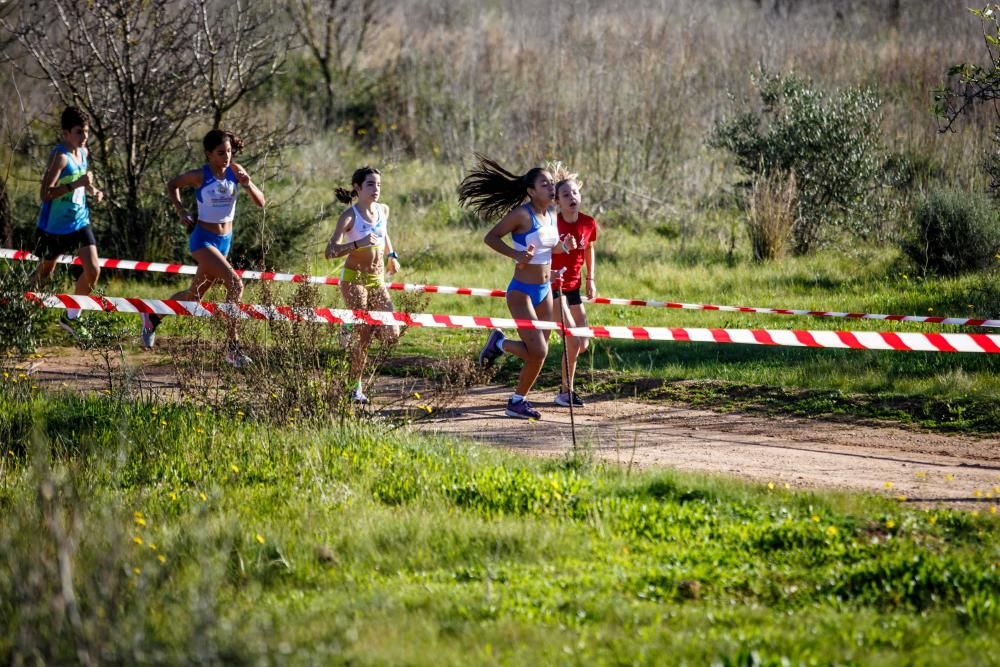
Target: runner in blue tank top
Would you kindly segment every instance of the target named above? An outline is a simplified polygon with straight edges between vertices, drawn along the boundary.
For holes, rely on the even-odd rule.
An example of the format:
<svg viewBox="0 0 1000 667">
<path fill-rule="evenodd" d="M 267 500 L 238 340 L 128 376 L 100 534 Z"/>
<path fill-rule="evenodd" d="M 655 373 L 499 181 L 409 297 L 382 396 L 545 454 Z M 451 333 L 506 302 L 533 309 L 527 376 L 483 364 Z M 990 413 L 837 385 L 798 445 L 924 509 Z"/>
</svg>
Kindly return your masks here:
<svg viewBox="0 0 1000 667">
<path fill-rule="evenodd" d="M 202 167 L 188 171 L 171 179 L 166 186 L 167 195 L 183 223 L 190 233 L 189 249 L 198 266 L 190 287 L 174 294 L 169 298 L 186 301 L 200 301 L 203 295 L 215 284 L 222 284 L 226 290 L 226 302 L 239 304 L 243 290 L 243 283 L 227 259 L 231 244 L 237 197 L 240 184 L 257 207 L 265 207 L 264 193 L 253 183 L 243 167 L 232 161 L 233 156 L 242 150 L 243 142 L 233 133 L 217 129 L 209 132 L 202 138 L 207 160 Z M 239 345 L 236 318 L 228 318 L 227 325 L 226 361 L 238 369 L 252 362 Z M 159 316 L 143 314 L 141 336 L 144 346 L 151 349 L 155 340 L 155 330 L 160 320 Z M 182 188 L 195 188 L 197 207 L 197 219 L 186 210 L 179 194 Z"/>
<path fill-rule="evenodd" d="M 59 255 L 74 252 L 78 254 L 83 270 L 76 282 L 74 294 L 89 296 L 100 275 L 96 242 L 92 229 L 85 195 L 91 195 L 97 203 L 103 200 L 103 193 L 96 188 L 89 167 L 86 144 L 90 128 L 88 114 L 74 107 L 67 107 L 61 115 L 62 140 L 51 152 L 46 170 L 41 181 L 40 198 L 42 203 L 38 220 L 35 253 L 41 259 L 32 278 L 36 288 L 41 287 L 52 274 Z M 86 334 L 78 322 L 80 309 L 68 309 L 59 319 L 60 326 L 79 339 Z"/>
<path fill-rule="evenodd" d="M 576 248 L 572 234 L 559 238 L 553 206 L 556 186 L 548 169 L 537 167 L 518 177 L 490 159 L 480 156 L 479 165 L 462 180 L 460 188 L 460 204 L 469 206 L 485 219 L 503 218 L 487 233 L 484 241 L 491 248 L 515 262 L 514 275 L 507 289 L 506 300 L 511 314 L 515 319 L 552 321 L 554 312 L 550 283 L 551 253 L 566 253 Z M 541 415 L 526 399 L 544 363 L 548 349 L 548 332 L 532 329 L 517 329 L 521 341 L 507 340 L 498 328 L 491 332 L 479 357 L 480 365 L 491 365 L 504 352 L 514 354 L 525 361 L 514 393 L 508 402 L 505 413 L 509 417 L 525 419 L 540 419 Z M 512 237 L 513 247 L 502 240 L 508 234 Z"/>
</svg>

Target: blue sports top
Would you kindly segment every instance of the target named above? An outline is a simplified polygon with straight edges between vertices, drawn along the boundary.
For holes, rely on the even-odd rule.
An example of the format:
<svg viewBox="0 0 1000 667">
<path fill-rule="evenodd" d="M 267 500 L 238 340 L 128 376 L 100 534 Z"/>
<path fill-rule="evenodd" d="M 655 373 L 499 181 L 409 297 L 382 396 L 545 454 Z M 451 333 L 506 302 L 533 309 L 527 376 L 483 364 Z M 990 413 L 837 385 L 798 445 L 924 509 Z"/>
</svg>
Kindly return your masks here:
<svg viewBox="0 0 1000 667">
<path fill-rule="evenodd" d="M 534 245 L 535 249 L 534 254 L 528 264 L 545 264 L 551 262 L 552 250 L 558 242 L 559 237 L 556 219 L 551 210 L 547 210 L 545 216 L 545 222 L 541 223 L 534 213 L 530 203 L 524 205 L 532 221 L 532 227 L 525 233 L 511 233 L 514 250 L 525 251 L 529 245 Z"/>
<path fill-rule="evenodd" d="M 62 196 L 42 203 L 37 226 L 43 232 L 59 235 L 69 234 L 85 227 L 90 223 L 85 188 L 81 186 L 74 189 Z M 50 155 L 51 160 L 58 153 L 66 156 L 67 163 L 60 173 L 55 185 L 66 185 L 84 176 L 88 169 L 87 150 L 81 146 L 79 161 L 63 144 L 57 144 Z"/>
<path fill-rule="evenodd" d="M 352 205 L 354 216 L 354 221 L 351 228 L 344 233 L 343 237 L 345 243 L 352 243 L 366 238 L 370 234 L 374 234 L 377 240 L 375 247 L 384 247 L 388 224 L 383 205 L 376 204 L 376 217 L 374 221 L 370 221 L 361 214 L 356 205 Z"/>
<path fill-rule="evenodd" d="M 223 179 L 217 179 L 207 164 L 203 166 L 203 183 L 196 191 L 198 215 L 198 220 L 211 223 L 225 223 L 232 222 L 235 216 L 236 201 L 238 193 L 238 182 L 230 165 L 226 167 Z"/>
</svg>

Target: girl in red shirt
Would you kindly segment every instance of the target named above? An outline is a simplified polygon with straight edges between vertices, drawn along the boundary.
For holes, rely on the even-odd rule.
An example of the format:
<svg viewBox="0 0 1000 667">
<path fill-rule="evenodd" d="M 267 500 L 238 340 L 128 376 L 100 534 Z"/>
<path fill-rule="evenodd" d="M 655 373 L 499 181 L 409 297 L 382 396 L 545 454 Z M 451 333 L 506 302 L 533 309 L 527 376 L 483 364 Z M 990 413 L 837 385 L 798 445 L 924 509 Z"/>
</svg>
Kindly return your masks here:
<svg viewBox="0 0 1000 667">
<path fill-rule="evenodd" d="M 556 198 L 559 209 L 557 224 L 560 238 L 572 237 L 575 243 L 567 243 L 573 249 L 563 254 L 553 254 L 552 269 L 554 277 L 563 268 L 561 281 L 555 279 L 553 295 L 555 308 L 562 308 L 566 327 L 588 326 L 586 314 L 581 295 L 581 288 L 585 289 L 586 298 L 592 299 L 597 296 L 595 273 L 595 253 L 594 244 L 598 237 L 598 227 L 594 218 L 580 212 L 581 197 L 579 180 L 575 174 L 557 173 Z M 562 365 L 562 385 L 554 403 L 564 407 L 580 407 L 585 404 L 572 389 L 578 356 L 589 347 L 589 338 L 566 337 L 566 353 Z M 586 265 L 586 280 L 582 280 L 581 271 Z"/>
</svg>

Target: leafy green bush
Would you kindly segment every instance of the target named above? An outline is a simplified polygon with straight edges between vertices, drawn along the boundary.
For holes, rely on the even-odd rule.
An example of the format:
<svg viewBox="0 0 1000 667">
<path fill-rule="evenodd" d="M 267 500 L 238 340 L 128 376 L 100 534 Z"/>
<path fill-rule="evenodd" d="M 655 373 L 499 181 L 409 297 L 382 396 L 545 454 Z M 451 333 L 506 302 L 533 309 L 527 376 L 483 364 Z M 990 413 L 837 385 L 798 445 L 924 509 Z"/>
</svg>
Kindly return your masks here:
<svg viewBox="0 0 1000 667">
<path fill-rule="evenodd" d="M 853 88 L 830 95 L 792 73 L 782 76 L 761 73 L 752 80 L 760 96 L 760 109 L 748 109 L 717 122 L 707 140 L 710 146 L 727 150 L 734 155 L 738 166 L 748 174 L 756 177 L 777 172 L 796 173 L 801 216 L 794 228 L 794 250 L 797 255 L 809 252 L 828 228 L 852 219 L 864 232 L 865 214 L 876 191 L 884 160 L 879 134 L 881 101 L 871 89 Z"/>
<path fill-rule="evenodd" d="M 993 205 L 986 195 L 955 190 L 936 190 L 925 197 L 916 205 L 912 232 L 901 243 L 904 253 L 925 272 L 943 275 L 955 275 L 966 272 L 985 269 L 994 264 L 1000 248 L 1000 221 Z"/>
</svg>

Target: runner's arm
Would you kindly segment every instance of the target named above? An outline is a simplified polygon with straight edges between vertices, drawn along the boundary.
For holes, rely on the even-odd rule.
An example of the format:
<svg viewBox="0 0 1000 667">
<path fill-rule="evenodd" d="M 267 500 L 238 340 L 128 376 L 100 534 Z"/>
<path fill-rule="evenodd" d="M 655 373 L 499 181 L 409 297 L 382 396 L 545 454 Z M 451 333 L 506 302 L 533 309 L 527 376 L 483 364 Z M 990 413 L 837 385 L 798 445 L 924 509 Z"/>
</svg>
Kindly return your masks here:
<svg viewBox="0 0 1000 667">
<path fill-rule="evenodd" d="M 67 158 L 63 154 L 54 152 L 51 157 L 41 181 L 40 194 L 40 198 L 42 202 L 47 202 L 66 195 L 75 188 L 70 185 L 57 185 L 59 175 L 68 162 Z"/>
</svg>

